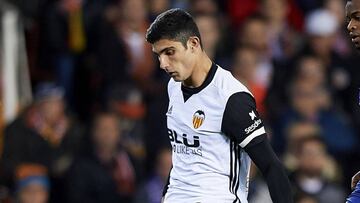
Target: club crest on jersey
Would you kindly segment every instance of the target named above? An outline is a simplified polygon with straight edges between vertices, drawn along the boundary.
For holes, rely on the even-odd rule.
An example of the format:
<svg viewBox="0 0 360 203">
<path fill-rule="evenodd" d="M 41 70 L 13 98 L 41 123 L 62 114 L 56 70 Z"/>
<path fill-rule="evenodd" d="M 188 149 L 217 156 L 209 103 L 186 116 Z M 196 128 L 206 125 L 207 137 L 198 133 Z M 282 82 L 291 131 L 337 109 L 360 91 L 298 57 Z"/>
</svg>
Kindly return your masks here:
<svg viewBox="0 0 360 203">
<path fill-rule="evenodd" d="M 203 111 L 202 110 L 198 110 L 194 113 L 193 118 L 193 127 L 196 129 L 200 127 L 204 121 L 205 119 L 205 115 Z"/>
</svg>

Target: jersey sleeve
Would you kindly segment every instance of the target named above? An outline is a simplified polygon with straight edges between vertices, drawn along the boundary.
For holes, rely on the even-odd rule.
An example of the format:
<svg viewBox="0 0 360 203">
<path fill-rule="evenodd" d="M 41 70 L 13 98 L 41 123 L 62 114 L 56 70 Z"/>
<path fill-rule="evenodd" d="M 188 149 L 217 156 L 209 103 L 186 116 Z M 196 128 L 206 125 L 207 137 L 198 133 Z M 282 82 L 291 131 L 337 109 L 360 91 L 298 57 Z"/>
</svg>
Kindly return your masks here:
<svg viewBox="0 0 360 203">
<path fill-rule="evenodd" d="M 231 139 L 235 140 L 243 148 L 249 145 L 255 144 L 262 141 L 265 137 L 265 129 L 262 121 L 256 109 L 256 104 L 254 99 L 249 93 L 245 92 L 238 92 L 231 95 L 227 101 L 223 116 L 221 128 L 223 133 Z"/>
</svg>

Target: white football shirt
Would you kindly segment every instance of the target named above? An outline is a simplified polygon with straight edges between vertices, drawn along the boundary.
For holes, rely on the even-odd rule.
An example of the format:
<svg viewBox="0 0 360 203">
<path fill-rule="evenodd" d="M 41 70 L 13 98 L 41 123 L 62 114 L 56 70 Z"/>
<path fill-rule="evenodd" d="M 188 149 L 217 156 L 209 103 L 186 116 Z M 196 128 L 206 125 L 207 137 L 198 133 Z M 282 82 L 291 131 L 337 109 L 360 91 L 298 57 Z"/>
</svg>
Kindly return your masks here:
<svg viewBox="0 0 360 203">
<path fill-rule="evenodd" d="M 231 203 L 235 202 L 248 203 L 247 198 L 249 182 L 250 159 L 244 148 L 256 138 L 265 134 L 264 126 L 256 110 L 255 102 L 249 90 L 227 71 L 218 66 L 213 64 L 204 83 L 199 88 L 188 88 L 170 78 L 168 86 L 169 105 L 167 115 L 167 121 L 168 133 L 172 147 L 172 160 L 173 166 L 171 170 L 168 184 L 165 195 L 165 203 L 187 203 L 191 202 L 212 203 Z"/>
</svg>

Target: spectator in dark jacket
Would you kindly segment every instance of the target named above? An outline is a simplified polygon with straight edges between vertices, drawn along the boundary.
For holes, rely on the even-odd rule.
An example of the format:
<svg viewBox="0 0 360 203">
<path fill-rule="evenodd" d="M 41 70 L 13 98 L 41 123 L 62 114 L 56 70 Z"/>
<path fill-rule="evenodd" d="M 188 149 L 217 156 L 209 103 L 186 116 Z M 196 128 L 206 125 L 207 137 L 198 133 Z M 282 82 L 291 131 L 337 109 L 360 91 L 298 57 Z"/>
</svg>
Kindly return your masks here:
<svg viewBox="0 0 360 203">
<path fill-rule="evenodd" d="M 135 173 L 134 168 L 127 153 L 121 148 L 121 131 L 118 117 L 112 113 L 101 113 L 95 117 L 92 132 L 92 148 L 90 153 L 86 156 L 77 161 L 70 173 L 68 181 L 68 202 L 73 203 L 81 202 L 94 203 L 103 203 L 101 202 L 112 203 L 131 202 L 135 189 Z"/>
</svg>

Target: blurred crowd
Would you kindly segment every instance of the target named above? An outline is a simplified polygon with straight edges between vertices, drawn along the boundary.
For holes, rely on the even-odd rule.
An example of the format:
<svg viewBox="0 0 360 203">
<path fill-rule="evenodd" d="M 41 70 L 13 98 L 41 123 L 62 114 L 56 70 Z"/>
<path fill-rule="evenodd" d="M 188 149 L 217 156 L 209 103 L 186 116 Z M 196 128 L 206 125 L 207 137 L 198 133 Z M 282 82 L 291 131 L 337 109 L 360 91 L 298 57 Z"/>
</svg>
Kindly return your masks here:
<svg viewBox="0 0 360 203">
<path fill-rule="evenodd" d="M 159 203 L 171 165 L 171 149 L 168 142 L 165 113 L 167 109 L 167 82 L 170 77 L 160 70 L 158 62 L 145 38 L 146 29 L 158 14 L 170 8 L 183 8 L 191 13 L 199 27 L 202 38 L 203 48 L 213 61 L 229 71 L 251 90 L 257 101 L 257 107 L 265 123 L 268 134 L 274 149 L 286 167 L 292 184 L 296 203 L 342 203 L 350 192 L 350 177 L 360 169 L 360 55 L 355 51 L 347 34 L 344 9 L 346 0 L 114 0 L 6 0 L 6 4 L 14 6 L 21 14 L 24 30 L 33 98 L 32 103 L 21 110 L 16 119 L 5 125 L 2 135 L 3 145 L 1 150 L 0 169 L 0 202 L 11 203 L 76 203 L 80 202 L 95 203 Z M 249 191 L 250 202 L 259 203 L 271 202 L 266 184 L 253 167 Z"/>
</svg>

